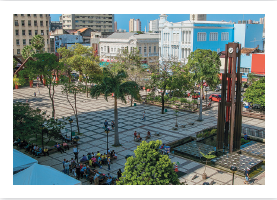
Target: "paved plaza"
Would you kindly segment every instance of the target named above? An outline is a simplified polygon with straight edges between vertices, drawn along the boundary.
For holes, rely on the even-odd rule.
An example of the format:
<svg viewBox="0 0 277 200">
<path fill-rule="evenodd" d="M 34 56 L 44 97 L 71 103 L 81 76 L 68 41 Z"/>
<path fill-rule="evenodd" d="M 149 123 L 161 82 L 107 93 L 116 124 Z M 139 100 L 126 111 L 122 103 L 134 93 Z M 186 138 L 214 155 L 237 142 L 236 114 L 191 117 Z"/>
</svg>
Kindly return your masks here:
<svg viewBox="0 0 277 200">
<path fill-rule="evenodd" d="M 161 114 L 161 109 L 160 107 L 141 104 L 137 103 L 137 106 L 130 107 L 130 103 L 125 104 L 118 100 L 118 127 L 120 143 L 123 145 L 119 147 L 113 147 L 114 139 L 114 131 L 109 132 L 109 146 L 110 150 L 114 150 L 118 156 L 118 160 L 113 160 L 110 171 L 107 170 L 107 166 L 103 166 L 100 172 L 105 173 L 109 173 L 115 177 L 119 168 L 124 171 L 125 155 L 134 155 L 134 151 L 140 143 L 134 141 L 133 133 L 136 131 L 141 134 L 141 138 L 145 139 L 148 130 L 152 135 L 151 140 L 160 140 L 165 144 L 190 136 L 195 136 L 195 132 L 217 125 L 217 103 L 214 103 L 212 109 L 203 112 L 203 122 L 196 121 L 198 117 L 198 113 L 178 112 L 178 121 L 179 125 L 186 125 L 184 129 L 179 126 L 179 130 L 172 130 L 176 122 L 175 111 L 169 108 L 167 114 Z M 79 120 L 80 132 L 84 134 L 80 137 L 79 146 L 80 151 L 79 156 L 85 155 L 89 152 L 96 152 L 105 153 L 107 145 L 107 136 L 103 129 L 103 124 L 106 119 L 110 123 L 114 118 L 114 100 L 110 97 L 108 103 L 102 96 L 97 99 L 87 98 L 85 93 L 77 96 L 77 105 Z M 232 185 L 232 174 L 209 166 L 206 168 L 207 180 L 203 181 L 202 176 L 204 169 L 204 165 L 175 155 L 170 155 L 171 162 L 179 162 L 179 171 L 187 173 L 179 179 L 182 182 L 186 181 L 187 185 L 201 185 L 205 182 L 214 182 L 214 185 Z M 51 116 L 51 102 L 48 93 L 48 89 L 45 87 L 40 88 L 40 94 L 36 88 L 31 88 L 25 87 L 13 91 L 13 101 L 28 102 L 34 108 L 39 107 L 42 111 L 47 110 L 47 114 Z M 71 117 L 74 121 L 72 127 L 73 131 L 77 130 L 72 108 L 66 100 L 66 96 L 61 93 L 61 86 L 57 86 L 54 100 L 56 111 L 56 118 Z M 63 159 L 69 159 L 74 158 L 72 148 L 65 153 L 54 153 L 49 156 L 37 158 L 39 164 L 48 165 L 58 170 L 62 171 L 63 167 L 62 163 Z M 243 125 L 265 128 L 265 121 L 257 119 L 242 117 Z M 251 183 L 254 185 L 265 185 L 265 172 L 256 177 Z M 235 175 L 235 185 L 243 185 L 244 177 Z M 141 120 L 143 111 L 146 111 L 146 122 Z M 81 178 L 82 184 L 86 185 L 91 183 Z M 70 130 L 70 125 L 68 124 L 65 129 Z M 160 132 L 159 136 L 154 135 L 155 132 Z M 194 121 L 192 126 L 187 124 Z M 37 92 L 36 98 L 33 92 Z"/>
</svg>

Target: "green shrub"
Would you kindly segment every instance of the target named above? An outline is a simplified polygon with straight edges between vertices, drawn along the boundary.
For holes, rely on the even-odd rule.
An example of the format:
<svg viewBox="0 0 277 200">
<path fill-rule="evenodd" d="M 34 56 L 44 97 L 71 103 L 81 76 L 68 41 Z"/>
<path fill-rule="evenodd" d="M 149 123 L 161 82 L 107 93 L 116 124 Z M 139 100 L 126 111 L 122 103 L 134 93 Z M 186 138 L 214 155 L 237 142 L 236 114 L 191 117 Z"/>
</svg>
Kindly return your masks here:
<svg viewBox="0 0 277 200">
<path fill-rule="evenodd" d="M 164 101 L 167 102 L 169 99 L 168 95 L 165 95 L 164 97 Z"/>
<path fill-rule="evenodd" d="M 185 98 L 181 98 L 180 101 L 182 103 L 187 103 L 189 101 Z"/>
<path fill-rule="evenodd" d="M 216 134 L 217 133 L 217 129 L 213 129 L 210 131 L 210 135 Z"/>
<path fill-rule="evenodd" d="M 241 145 L 243 145 L 251 141 L 248 140 L 243 139 L 245 138 L 241 138 Z"/>
</svg>

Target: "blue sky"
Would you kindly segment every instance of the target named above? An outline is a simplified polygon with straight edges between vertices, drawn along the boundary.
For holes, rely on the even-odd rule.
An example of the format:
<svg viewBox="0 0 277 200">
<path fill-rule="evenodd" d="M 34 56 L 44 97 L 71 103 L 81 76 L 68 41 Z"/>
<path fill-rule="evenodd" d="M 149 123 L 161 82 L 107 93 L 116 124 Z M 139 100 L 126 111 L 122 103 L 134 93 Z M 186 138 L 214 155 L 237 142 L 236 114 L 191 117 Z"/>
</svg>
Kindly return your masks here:
<svg viewBox="0 0 277 200">
<path fill-rule="evenodd" d="M 129 30 L 129 20 L 133 18 L 136 19 L 140 19 L 141 23 L 141 28 L 143 32 L 144 30 L 146 25 L 148 31 L 147 21 L 152 20 L 158 19 L 160 14 L 115 14 L 115 21 L 117 21 L 117 29 L 126 29 L 127 33 Z M 238 22 L 238 20 L 249 20 L 249 19 L 257 21 L 265 16 L 264 14 L 207 14 L 207 20 L 210 21 L 220 21 L 222 20 L 227 21 Z M 168 21 L 173 22 L 178 22 L 180 21 L 189 20 L 189 14 L 167 14 L 168 16 Z M 62 14 L 50 14 L 51 16 L 51 21 L 59 21 L 59 16 Z"/>
</svg>

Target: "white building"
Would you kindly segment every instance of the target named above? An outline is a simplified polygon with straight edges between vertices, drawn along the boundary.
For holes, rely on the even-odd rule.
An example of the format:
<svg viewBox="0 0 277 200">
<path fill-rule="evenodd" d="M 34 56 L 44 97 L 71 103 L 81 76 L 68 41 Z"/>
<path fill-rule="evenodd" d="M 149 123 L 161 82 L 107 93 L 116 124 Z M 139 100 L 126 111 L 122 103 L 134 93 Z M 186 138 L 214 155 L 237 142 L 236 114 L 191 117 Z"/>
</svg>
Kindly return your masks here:
<svg viewBox="0 0 277 200">
<path fill-rule="evenodd" d="M 159 45 L 159 34 L 149 33 L 145 34 L 129 33 L 113 33 L 113 34 L 106 38 L 100 38 L 100 59 L 103 61 L 114 61 L 115 57 L 123 50 L 126 49 L 129 51 L 131 51 L 136 48 L 140 51 L 140 53 L 145 61 L 148 65 L 154 64 L 155 61 L 158 61 L 158 57 L 159 53 L 158 49 Z"/>
<path fill-rule="evenodd" d="M 159 30 L 159 20 L 157 19 L 155 20 L 150 20 L 149 25 L 149 31 L 156 32 L 160 31 Z"/>
</svg>

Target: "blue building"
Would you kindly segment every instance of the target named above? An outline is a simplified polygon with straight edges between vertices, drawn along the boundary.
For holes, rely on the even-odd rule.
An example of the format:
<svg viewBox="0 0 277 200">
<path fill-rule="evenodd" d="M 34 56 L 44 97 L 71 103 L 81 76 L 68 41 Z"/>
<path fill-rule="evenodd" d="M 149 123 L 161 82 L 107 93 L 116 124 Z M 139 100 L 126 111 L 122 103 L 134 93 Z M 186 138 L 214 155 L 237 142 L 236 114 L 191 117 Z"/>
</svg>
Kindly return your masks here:
<svg viewBox="0 0 277 200">
<path fill-rule="evenodd" d="M 61 47 L 67 47 L 68 44 L 82 43 L 83 41 L 83 37 L 79 35 L 74 35 L 66 34 L 62 34 L 64 35 L 55 36 L 55 52 L 57 52 L 57 49 Z"/>
<path fill-rule="evenodd" d="M 249 73 L 251 73 L 251 69 L 252 57 L 252 53 L 250 54 L 241 54 L 241 58 L 240 62 L 241 60 L 240 67 L 240 73 L 242 73 L 242 79 L 247 79 L 248 72 Z"/>
<path fill-rule="evenodd" d="M 262 24 L 235 24 L 234 27 L 234 42 L 238 42 L 240 43 L 242 48 L 256 48 L 258 44 L 259 45 L 259 49 L 263 51 L 264 50 L 263 41 L 264 40 L 263 35 L 263 29 L 264 25 Z"/>
<path fill-rule="evenodd" d="M 193 52 L 197 49 L 210 49 L 210 50 L 218 52 L 225 51 L 225 45 L 229 43 L 234 41 L 234 25 L 226 22 L 204 22 L 200 23 L 194 23 L 193 32 Z"/>
<path fill-rule="evenodd" d="M 234 42 L 234 24 L 228 22 L 218 21 L 195 21 L 189 20 L 175 23 L 167 21 L 167 15 L 163 14 L 160 17 L 159 23 L 160 39 L 159 43 L 160 61 L 172 59 L 187 63 L 189 55 L 193 51 L 197 49 L 209 49 L 213 51 L 220 52 L 225 50 L 225 45 L 230 42 Z"/>
</svg>

